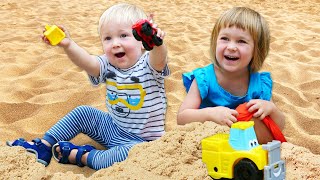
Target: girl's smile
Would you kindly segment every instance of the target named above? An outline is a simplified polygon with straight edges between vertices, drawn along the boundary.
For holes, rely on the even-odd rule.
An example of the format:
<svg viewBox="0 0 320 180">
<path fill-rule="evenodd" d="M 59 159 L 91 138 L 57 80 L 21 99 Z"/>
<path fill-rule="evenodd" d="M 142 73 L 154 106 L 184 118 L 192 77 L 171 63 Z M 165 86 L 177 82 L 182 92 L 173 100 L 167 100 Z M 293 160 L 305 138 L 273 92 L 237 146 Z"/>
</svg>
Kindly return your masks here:
<svg viewBox="0 0 320 180">
<path fill-rule="evenodd" d="M 239 59 L 239 57 L 231 56 L 227 55 L 223 56 L 228 60 L 233 61 L 235 61 Z"/>
</svg>

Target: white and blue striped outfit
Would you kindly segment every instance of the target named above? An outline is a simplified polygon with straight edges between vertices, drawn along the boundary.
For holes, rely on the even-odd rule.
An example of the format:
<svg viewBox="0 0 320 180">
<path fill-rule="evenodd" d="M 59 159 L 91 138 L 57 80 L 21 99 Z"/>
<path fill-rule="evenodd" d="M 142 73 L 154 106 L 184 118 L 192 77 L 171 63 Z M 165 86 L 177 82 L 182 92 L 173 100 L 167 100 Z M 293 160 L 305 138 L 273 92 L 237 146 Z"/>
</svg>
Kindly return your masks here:
<svg viewBox="0 0 320 180">
<path fill-rule="evenodd" d="M 113 163 L 125 160 L 131 147 L 138 143 L 154 140 L 160 137 L 164 134 L 164 123 L 167 103 L 165 93 L 164 82 L 164 78 L 171 73 L 167 65 L 162 72 L 158 72 L 151 67 L 149 60 L 149 52 L 145 52 L 136 64 L 128 69 L 120 69 L 111 65 L 105 55 L 96 56 L 100 63 L 100 77 L 95 77 L 89 76 L 90 80 L 94 86 L 102 83 L 106 83 L 106 105 L 109 112 L 104 112 L 89 106 L 81 106 L 76 108 L 60 120 L 60 121 L 47 131 L 43 139 L 47 140 L 50 144 L 54 144 L 59 141 L 67 141 L 73 138 L 80 133 L 84 133 L 108 149 L 106 150 L 94 150 L 90 151 L 87 162 L 88 166 L 94 169 L 99 169 L 111 166 Z"/>
</svg>

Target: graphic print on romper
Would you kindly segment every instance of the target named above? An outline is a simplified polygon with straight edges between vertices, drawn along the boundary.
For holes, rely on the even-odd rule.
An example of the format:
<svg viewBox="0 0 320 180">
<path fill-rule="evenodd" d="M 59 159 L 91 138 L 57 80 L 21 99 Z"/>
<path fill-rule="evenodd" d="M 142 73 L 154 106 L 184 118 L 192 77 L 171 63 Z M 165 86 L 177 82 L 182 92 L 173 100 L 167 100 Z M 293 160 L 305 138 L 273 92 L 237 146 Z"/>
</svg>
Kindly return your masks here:
<svg viewBox="0 0 320 180">
<path fill-rule="evenodd" d="M 112 112 L 120 117 L 127 117 L 130 113 L 131 110 L 138 110 L 143 106 L 144 100 L 145 95 L 146 97 L 146 92 L 143 88 L 141 84 L 137 83 L 138 81 L 137 82 L 135 78 L 130 78 L 135 82 L 132 84 L 117 84 L 116 82 L 108 81 L 106 83 L 108 88 L 107 89 L 107 94 L 108 102 L 110 103 Z"/>
</svg>

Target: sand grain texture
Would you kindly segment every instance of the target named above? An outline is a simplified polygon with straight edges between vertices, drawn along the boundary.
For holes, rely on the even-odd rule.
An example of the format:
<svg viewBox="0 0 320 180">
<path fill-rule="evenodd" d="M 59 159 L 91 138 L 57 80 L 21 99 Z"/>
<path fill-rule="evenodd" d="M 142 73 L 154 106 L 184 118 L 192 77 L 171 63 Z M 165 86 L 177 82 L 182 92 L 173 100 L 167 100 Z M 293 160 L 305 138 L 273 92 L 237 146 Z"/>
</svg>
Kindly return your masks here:
<svg viewBox="0 0 320 180">
<path fill-rule="evenodd" d="M 157 24 L 168 33 L 165 39 L 169 52 L 171 75 L 166 81 L 166 89 L 168 100 L 168 109 L 166 119 L 166 135 L 155 141 L 138 145 L 132 149 L 127 160 L 116 164 L 109 168 L 96 171 L 87 167 L 81 168 L 71 165 L 61 165 L 53 160 L 47 168 L 36 162 L 33 155 L 18 147 L 12 148 L 5 146 L 5 141 L 23 137 L 29 140 L 41 136 L 64 115 L 79 105 L 90 105 L 105 111 L 105 92 L 104 85 L 96 88 L 90 85 L 86 74 L 73 64 L 60 47 L 51 47 L 43 43 L 39 37 L 45 24 L 62 24 L 67 27 L 76 42 L 92 54 L 103 54 L 97 31 L 97 26 L 100 15 L 109 6 L 119 1 L 85 0 L 79 1 L 56 0 L 46 1 L 24 0 L 5 0 L 0 2 L 0 58 L 0 151 L 0 179 L 91 179 L 205 179 L 209 179 L 205 166 L 201 160 L 201 139 L 218 132 L 229 132 L 228 128 L 208 122 L 203 124 L 195 123 L 184 126 L 176 126 L 176 117 L 178 109 L 186 94 L 182 84 L 181 73 L 210 64 L 209 47 L 211 31 L 215 21 L 222 12 L 234 6 L 247 6 L 260 12 L 269 22 L 271 33 L 271 51 L 261 71 L 271 71 L 274 82 L 273 100 L 286 116 L 286 126 L 284 133 L 289 143 L 282 143 L 282 159 L 286 160 L 287 179 L 318 179 L 320 175 L 320 58 L 320 2 L 316 0 L 299 1 L 295 0 L 259 0 L 255 1 L 249 0 L 234 1 L 228 0 L 211 0 L 207 1 L 193 0 L 168 0 L 156 1 L 132 0 L 126 1 L 139 5 L 147 12 L 154 12 Z M 89 143 L 102 148 L 84 135 L 79 135 L 72 141 L 78 144 Z"/>
</svg>

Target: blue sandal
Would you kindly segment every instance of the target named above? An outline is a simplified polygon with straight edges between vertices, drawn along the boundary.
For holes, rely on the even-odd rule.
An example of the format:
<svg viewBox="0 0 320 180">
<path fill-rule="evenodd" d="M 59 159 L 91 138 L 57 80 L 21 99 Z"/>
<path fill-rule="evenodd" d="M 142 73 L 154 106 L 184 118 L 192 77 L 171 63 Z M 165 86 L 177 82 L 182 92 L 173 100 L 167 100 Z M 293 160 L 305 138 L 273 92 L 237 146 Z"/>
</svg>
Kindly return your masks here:
<svg viewBox="0 0 320 180">
<path fill-rule="evenodd" d="M 22 138 L 20 138 L 18 139 L 11 143 L 12 142 L 7 141 L 6 144 L 11 147 L 14 146 L 20 146 L 24 147 L 27 151 L 35 154 L 37 158 L 37 161 L 45 165 L 46 167 L 50 163 L 52 155 L 52 152 L 51 147 L 49 147 L 43 143 L 42 144 L 41 139 L 37 138 L 31 141 L 35 143 L 34 144 L 30 144 Z"/>
<path fill-rule="evenodd" d="M 81 161 L 82 156 L 87 152 L 89 152 L 94 149 L 96 148 L 90 145 L 77 146 L 67 141 L 61 141 L 52 146 L 52 151 L 54 159 L 63 164 L 73 164 L 69 162 L 68 158 L 70 154 L 73 149 L 77 149 L 78 151 L 76 155 L 76 165 L 80 167 L 82 167 L 84 166 L 82 162 Z M 56 149 L 59 145 L 60 149 L 60 152 L 58 152 L 57 153 Z M 59 159 L 59 153 L 63 156 Z"/>
</svg>

